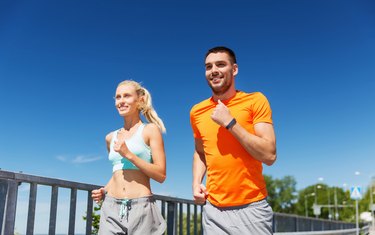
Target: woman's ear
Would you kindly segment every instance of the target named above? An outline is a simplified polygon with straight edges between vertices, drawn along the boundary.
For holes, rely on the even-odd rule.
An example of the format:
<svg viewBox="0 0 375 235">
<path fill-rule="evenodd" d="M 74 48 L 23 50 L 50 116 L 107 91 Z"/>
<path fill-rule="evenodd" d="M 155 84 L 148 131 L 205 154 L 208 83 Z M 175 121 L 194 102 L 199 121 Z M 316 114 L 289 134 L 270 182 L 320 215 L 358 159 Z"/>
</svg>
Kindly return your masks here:
<svg viewBox="0 0 375 235">
<path fill-rule="evenodd" d="M 142 111 L 144 109 L 145 103 L 144 96 L 140 96 L 138 102 L 138 110 Z"/>
</svg>

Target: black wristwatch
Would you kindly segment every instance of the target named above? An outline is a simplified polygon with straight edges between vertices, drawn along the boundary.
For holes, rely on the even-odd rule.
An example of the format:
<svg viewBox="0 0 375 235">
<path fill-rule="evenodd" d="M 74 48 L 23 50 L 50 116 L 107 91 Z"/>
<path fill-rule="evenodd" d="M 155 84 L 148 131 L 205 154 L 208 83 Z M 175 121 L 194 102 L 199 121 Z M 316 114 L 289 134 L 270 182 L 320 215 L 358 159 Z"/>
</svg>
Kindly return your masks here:
<svg viewBox="0 0 375 235">
<path fill-rule="evenodd" d="M 234 126 L 237 122 L 235 118 L 233 118 L 225 128 L 228 130 Z"/>
</svg>

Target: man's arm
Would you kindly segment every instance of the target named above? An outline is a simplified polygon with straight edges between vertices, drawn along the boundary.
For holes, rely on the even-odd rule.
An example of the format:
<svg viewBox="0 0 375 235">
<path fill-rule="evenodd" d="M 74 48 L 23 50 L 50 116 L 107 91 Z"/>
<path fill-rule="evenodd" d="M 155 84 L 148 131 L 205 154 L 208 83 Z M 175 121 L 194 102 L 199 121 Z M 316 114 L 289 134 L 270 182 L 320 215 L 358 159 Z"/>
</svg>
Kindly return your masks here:
<svg viewBox="0 0 375 235">
<path fill-rule="evenodd" d="M 193 156 L 193 180 L 192 185 L 193 195 L 194 199 L 197 204 L 204 204 L 207 196 L 207 192 L 205 187 L 202 183 L 202 181 L 205 175 L 206 171 L 206 166 L 205 157 L 204 153 L 202 140 L 200 139 L 195 138 L 195 150 Z"/>
<path fill-rule="evenodd" d="M 276 159 L 276 142 L 274 130 L 273 125 L 269 123 L 258 123 L 254 125 L 255 135 L 250 133 L 240 125 L 237 122 L 233 127 L 229 129 L 232 134 L 241 144 L 246 150 L 250 154 L 256 159 L 268 165 L 272 165 Z"/>
<path fill-rule="evenodd" d="M 258 123 L 254 125 L 255 134 L 250 133 L 238 123 L 229 128 L 229 130 L 232 134 L 240 143 L 246 150 L 250 154 L 256 159 L 268 165 L 272 165 L 276 159 L 276 139 L 274 131 L 273 125 L 269 123 Z M 221 126 L 225 127 L 232 121 L 233 117 L 230 113 L 229 109 L 219 100 L 218 103 L 211 116 L 212 120 Z"/>
</svg>

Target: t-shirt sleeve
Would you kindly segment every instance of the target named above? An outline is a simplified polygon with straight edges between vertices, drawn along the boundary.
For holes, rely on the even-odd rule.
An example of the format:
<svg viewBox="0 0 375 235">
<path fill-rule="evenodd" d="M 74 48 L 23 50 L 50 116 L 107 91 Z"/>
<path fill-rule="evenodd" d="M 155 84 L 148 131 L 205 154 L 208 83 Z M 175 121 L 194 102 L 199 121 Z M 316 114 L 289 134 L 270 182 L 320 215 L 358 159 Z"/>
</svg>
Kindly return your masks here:
<svg viewBox="0 0 375 235">
<path fill-rule="evenodd" d="M 194 107 L 193 107 L 190 112 L 190 122 L 192 129 L 194 138 L 201 138 L 201 136 L 199 130 L 198 130 L 196 121 L 195 116 Z"/>
<path fill-rule="evenodd" d="M 254 124 L 264 122 L 272 124 L 273 123 L 272 118 L 272 111 L 269 103 L 267 99 L 262 93 L 258 92 L 257 91 L 255 101 L 253 105 L 253 122 Z"/>
</svg>

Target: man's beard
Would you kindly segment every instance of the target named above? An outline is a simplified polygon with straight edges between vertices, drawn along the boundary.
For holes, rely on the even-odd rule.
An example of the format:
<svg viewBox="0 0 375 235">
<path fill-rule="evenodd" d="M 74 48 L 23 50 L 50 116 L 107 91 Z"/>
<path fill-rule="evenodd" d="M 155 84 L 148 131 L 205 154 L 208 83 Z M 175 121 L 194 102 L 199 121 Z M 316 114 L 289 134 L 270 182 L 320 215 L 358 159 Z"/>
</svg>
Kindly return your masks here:
<svg viewBox="0 0 375 235">
<path fill-rule="evenodd" d="M 207 81 L 209 86 L 210 86 L 211 89 L 214 94 L 214 95 L 218 96 L 222 95 L 227 92 L 230 88 L 232 84 L 232 80 L 226 80 L 219 86 L 214 86 L 208 81 Z"/>
</svg>

